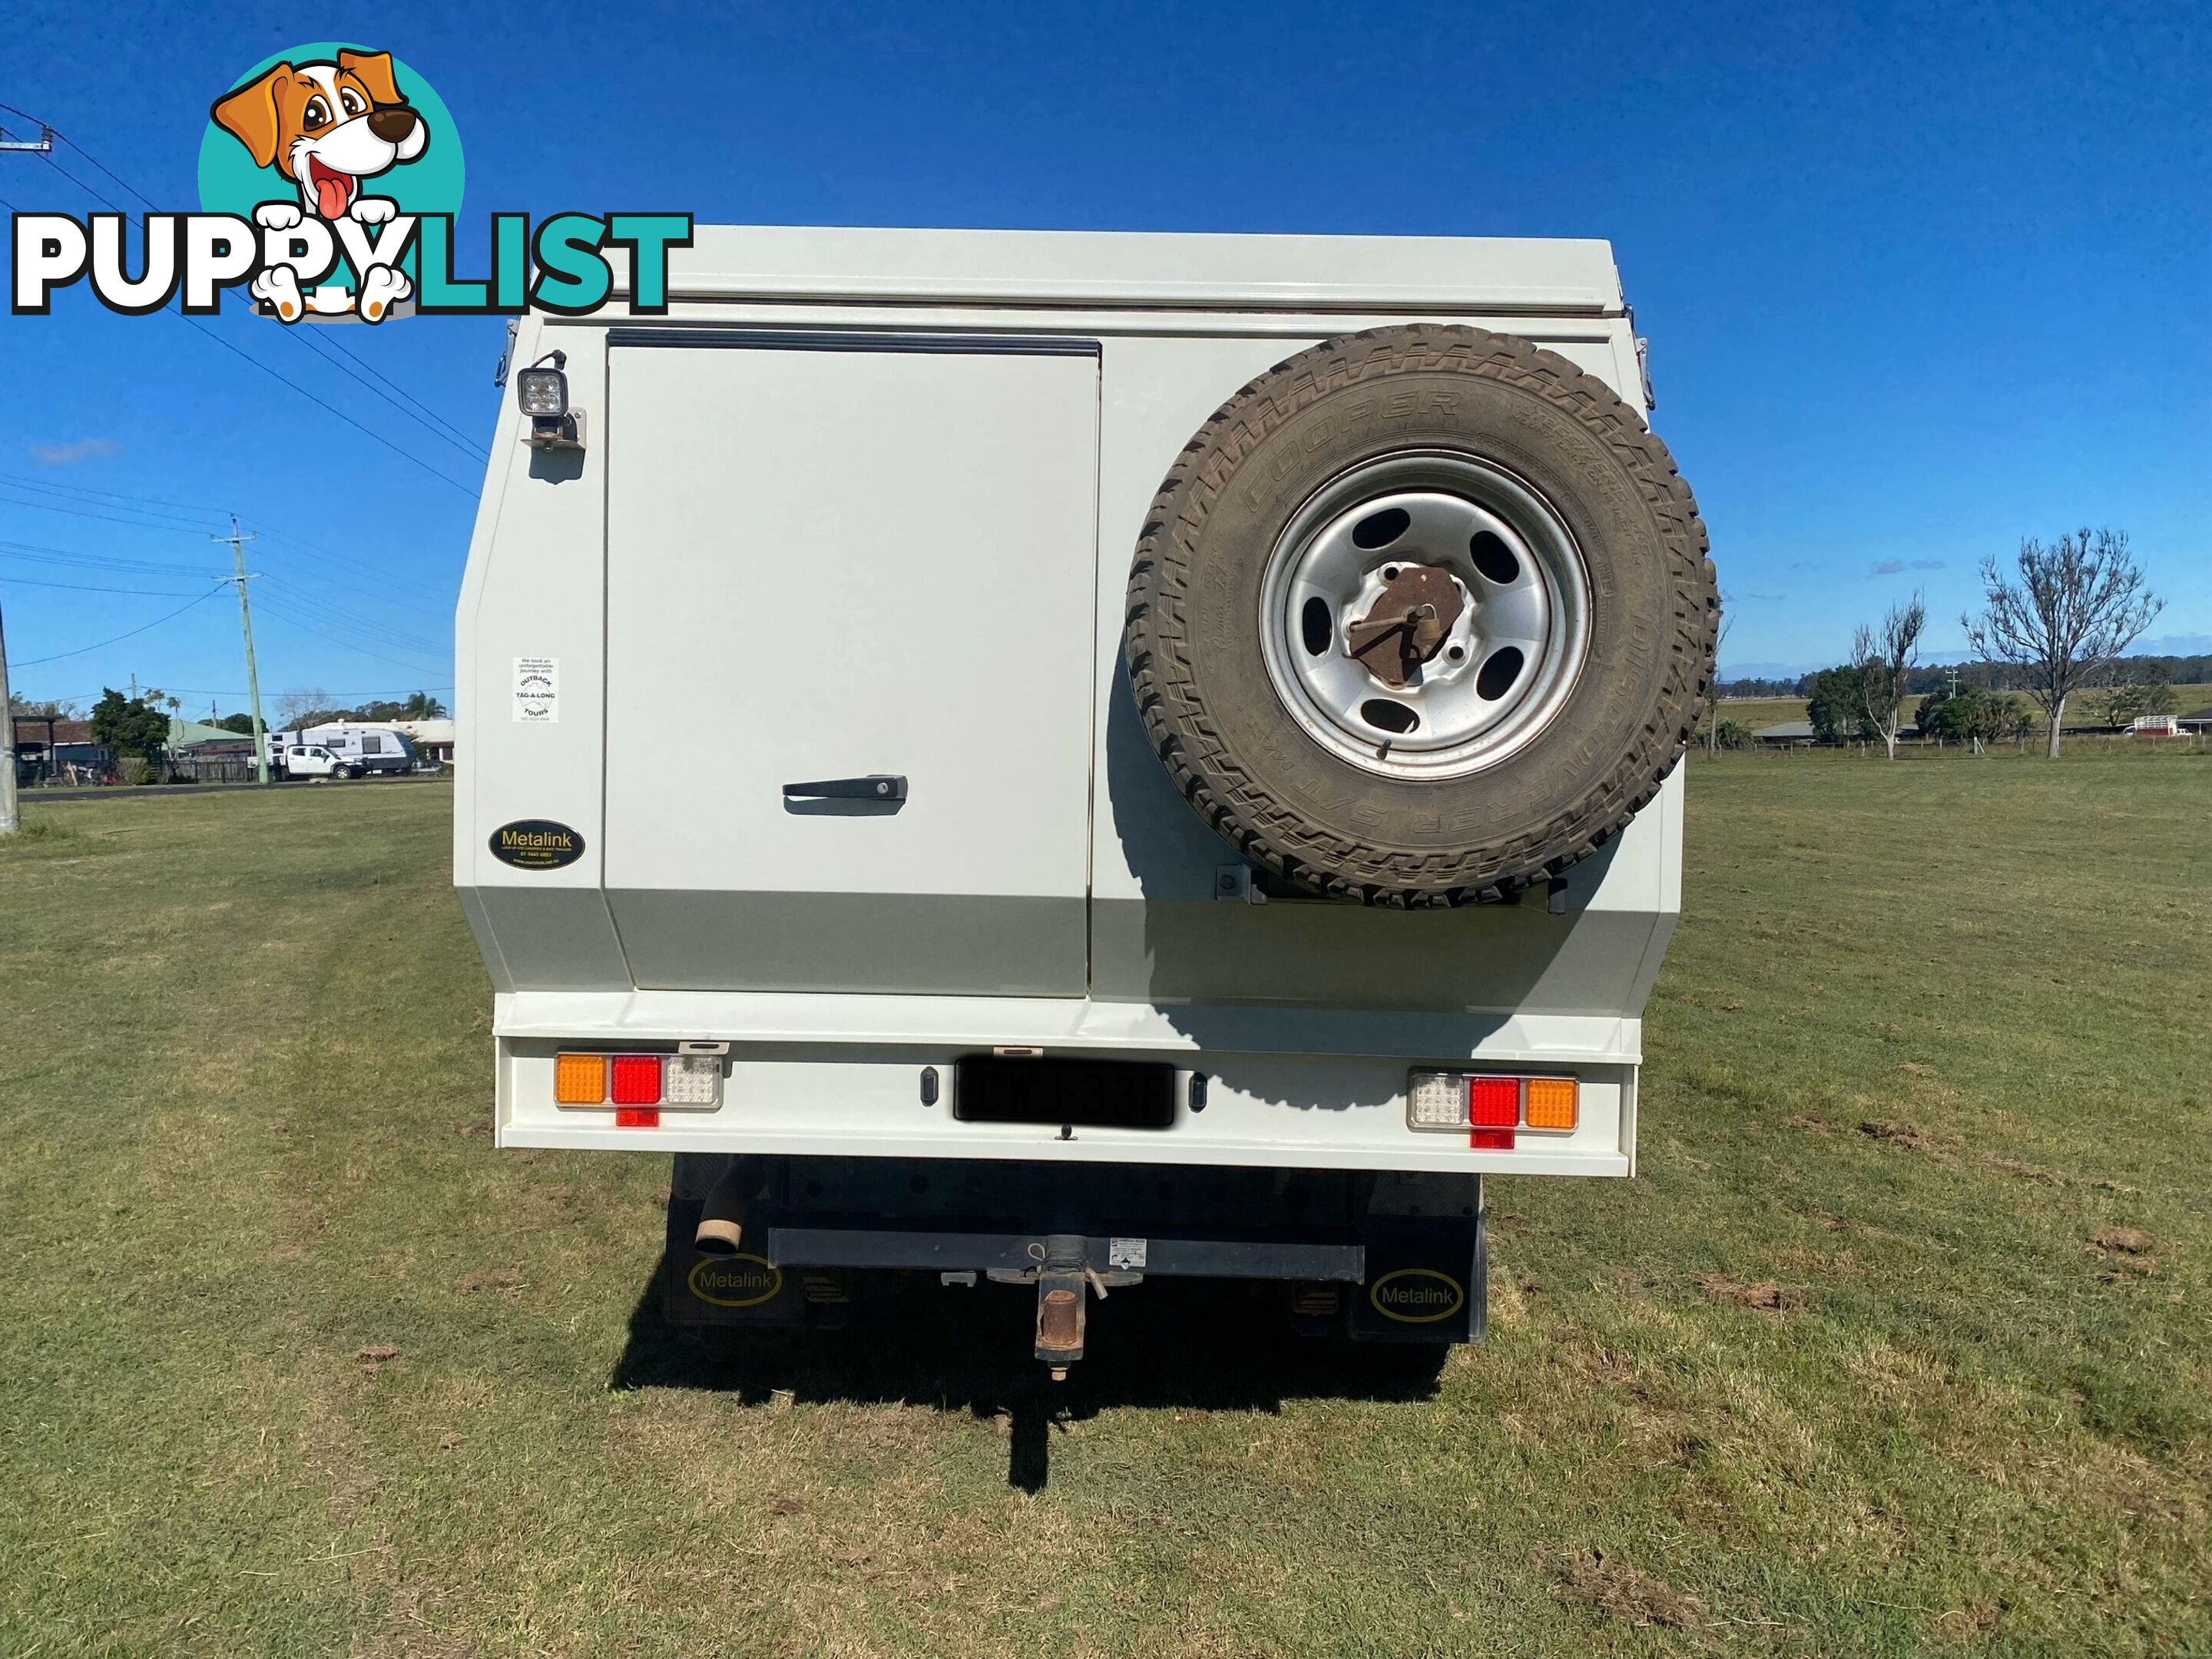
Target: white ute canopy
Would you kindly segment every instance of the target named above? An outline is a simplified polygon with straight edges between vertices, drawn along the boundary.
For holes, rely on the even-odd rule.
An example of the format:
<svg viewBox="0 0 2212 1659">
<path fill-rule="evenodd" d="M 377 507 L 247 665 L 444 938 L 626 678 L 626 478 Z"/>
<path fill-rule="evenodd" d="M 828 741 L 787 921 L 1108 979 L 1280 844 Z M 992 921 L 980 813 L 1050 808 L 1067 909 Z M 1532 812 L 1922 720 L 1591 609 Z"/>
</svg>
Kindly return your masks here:
<svg viewBox="0 0 2212 1659">
<path fill-rule="evenodd" d="M 666 314 L 522 321 L 514 362 L 562 356 L 580 447 L 538 447 L 511 398 L 503 409 L 459 609 L 455 878 L 496 988 L 501 1144 L 741 1153 L 1613 1175 L 1632 1170 L 1641 1013 L 1679 908 L 1680 777 L 1655 764 L 1632 804 L 1561 858 L 1423 891 L 1429 859 L 1369 904 L 1322 895 L 1314 867 L 1264 838 L 1231 844 L 1235 811 L 1193 811 L 1224 787 L 1192 744 L 1162 740 L 1207 680 L 1138 703 L 1128 657 L 1133 563 L 1170 471 L 1242 388 L 1324 341 L 1385 328 L 1472 325 L 1637 416 L 1647 396 L 1610 249 L 1604 242 L 703 228 L 672 263 Z M 1170 1067 L 1166 1127 L 976 1121 L 957 1097 L 962 1060 L 1029 1051 Z M 1611 589 L 1589 532 L 1562 509 L 1555 570 L 1541 533 L 1516 541 L 1516 579 L 1571 621 L 1577 582 L 1598 597 L 1564 685 L 1632 674 L 1655 653 L 1602 635 Z M 1398 570 L 1359 569 L 1323 650 L 1352 652 L 1388 630 Z M 1407 704 L 1471 634 L 1424 633 L 1413 619 L 1380 699 Z M 607 1068 L 601 1097 L 562 1101 L 561 1054 L 659 1056 L 660 1088 L 713 1097 L 644 1101 L 646 1062 Z M 1462 568 L 1430 554 L 1405 568 L 1475 617 L 1507 610 Z M 1243 588 L 1158 559 L 1194 586 L 1154 599 L 1153 614 L 1198 622 L 1211 593 L 1243 617 Z M 1403 420 L 1415 450 L 1434 397 L 1381 386 L 1358 421 Z M 1514 1125 L 1483 1127 L 1469 1074 L 1517 1080 Z M 1397 788 L 1387 740 L 1372 775 Z M 1409 499 L 1459 488 L 1419 477 Z"/>
</svg>

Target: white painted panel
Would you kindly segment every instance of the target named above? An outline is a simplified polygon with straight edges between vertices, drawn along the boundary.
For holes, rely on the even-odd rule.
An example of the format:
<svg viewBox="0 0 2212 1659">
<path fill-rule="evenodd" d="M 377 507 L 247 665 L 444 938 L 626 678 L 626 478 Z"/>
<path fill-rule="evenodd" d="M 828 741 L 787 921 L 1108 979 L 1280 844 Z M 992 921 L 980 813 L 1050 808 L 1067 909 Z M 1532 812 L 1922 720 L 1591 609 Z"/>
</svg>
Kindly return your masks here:
<svg viewBox="0 0 2212 1659">
<path fill-rule="evenodd" d="M 607 884 L 610 890 L 1082 898 L 1086 885 L 1098 366 L 1093 356 L 617 345 L 611 355 L 609 422 Z M 906 775 L 911 793 L 902 810 L 883 816 L 800 815 L 787 810 L 783 784 L 872 774 Z"/>
</svg>

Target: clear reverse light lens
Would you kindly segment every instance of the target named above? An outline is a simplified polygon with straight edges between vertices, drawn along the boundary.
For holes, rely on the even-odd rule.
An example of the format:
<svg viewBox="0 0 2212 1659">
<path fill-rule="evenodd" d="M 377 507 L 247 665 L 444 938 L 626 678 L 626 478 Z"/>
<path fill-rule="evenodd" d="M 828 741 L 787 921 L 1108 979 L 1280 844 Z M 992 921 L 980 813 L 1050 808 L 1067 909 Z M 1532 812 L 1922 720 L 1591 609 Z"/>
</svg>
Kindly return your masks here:
<svg viewBox="0 0 2212 1659">
<path fill-rule="evenodd" d="M 720 1056 L 706 1054 L 676 1054 L 666 1060 L 662 1103 L 670 1106 L 711 1107 L 719 1103 L 721 1061 Z"/>
<path fill-rule="evenodd" d="M 1410 1073 L 1407 1099 L 1407 1119 L 1409 1127 L 1415 1129 L 1459 1129 L 1468 1123 L 1466 1085 L 1462 1073 L 1441 1072 L 1416 1072 Z"/>
</svg>

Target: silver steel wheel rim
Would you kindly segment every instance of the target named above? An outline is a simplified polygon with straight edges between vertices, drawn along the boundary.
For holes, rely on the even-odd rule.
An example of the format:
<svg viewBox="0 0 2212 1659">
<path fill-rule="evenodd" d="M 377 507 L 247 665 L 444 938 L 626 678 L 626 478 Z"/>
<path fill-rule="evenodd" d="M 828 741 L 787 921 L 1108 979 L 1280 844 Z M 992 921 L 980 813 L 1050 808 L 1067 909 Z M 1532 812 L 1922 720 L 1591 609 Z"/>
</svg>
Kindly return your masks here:
<svg viewBox="0 0 2212 1659">
<path fill-rule="evenodd" d="M 1436 451 L 1398 455 L 1355 469 L 1323 487 L 1292 520 L 1272 553 L 1261 584 L 1261 635 L 1267 671 L 1279 698 L 1307 735 L 1346 761 L 1381 776 L 1441 780 L 1467 775 L 1492 766 L 1527 744 L 1553 719 L 1577 679 L 1589 648 L 1589 582 L 1585 564 L 1565 522 L 1537 492 L 1506 470 L 1474 456 Z M 1350 653 L 1349 625 L 1370 611 L 1386 581 L 1409 563 L 1444 569 L 1460 592 L 1464 608 L 1440 645 L 1403 688 L 1392 688 Z M 1316 651 L 1315 601 L 1328 617 L 1326 648 Z M 1405 514 L 1405 528 L 1380 542 L 1395 512 Z"/>
</svg>

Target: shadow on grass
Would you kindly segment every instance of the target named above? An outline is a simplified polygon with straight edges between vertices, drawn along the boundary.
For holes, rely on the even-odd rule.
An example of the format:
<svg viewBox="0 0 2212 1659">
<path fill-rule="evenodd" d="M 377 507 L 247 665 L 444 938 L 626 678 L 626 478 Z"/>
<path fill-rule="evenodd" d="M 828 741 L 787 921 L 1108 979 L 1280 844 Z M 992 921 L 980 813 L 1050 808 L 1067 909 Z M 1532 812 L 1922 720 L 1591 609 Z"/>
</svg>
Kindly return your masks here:
<svg viewBox="0 0 2212 1659">
<path fill-rule="evenodd" d="M 806 1403 L 921 1404 L 1010 1422 L 1009 1484 L 1033 1492 L 1047 1484 L 1052 1428 L 1118 1407 L 1274 1412 L 1294 1398 L 1413 1401 L 1433 1397 L 1447 1349 L 1430 1345 L 1364 1345 L 1301 1336 L 1289 1328 L 1281 1283 L 1161 1279 L 1090 1302 L 1085 1358 L 1058 1384 L 1032 1357 L 1035 1292 L 1027 1285 L 941 1286 L 931 1274 L 860 1274 L 848 1324 L 837 1329 L 673 1327 L 663 1316 L 663 1260 L 641 1291 L 611 1384 L 617 1389 L 674 1388 L 732 1393 L 749 1405 L 765 1405 L 779 1392 Z"/>
</svg>

